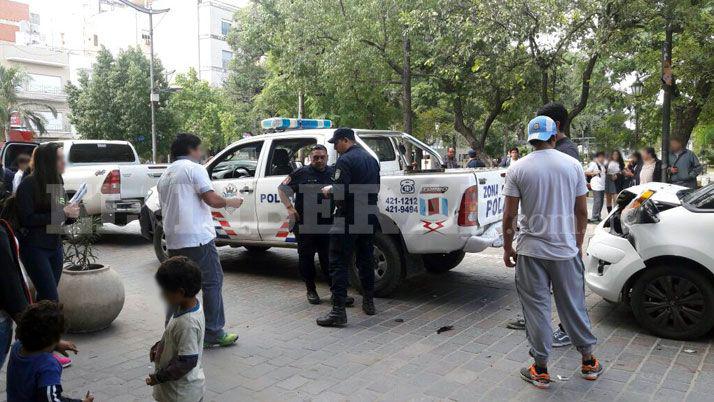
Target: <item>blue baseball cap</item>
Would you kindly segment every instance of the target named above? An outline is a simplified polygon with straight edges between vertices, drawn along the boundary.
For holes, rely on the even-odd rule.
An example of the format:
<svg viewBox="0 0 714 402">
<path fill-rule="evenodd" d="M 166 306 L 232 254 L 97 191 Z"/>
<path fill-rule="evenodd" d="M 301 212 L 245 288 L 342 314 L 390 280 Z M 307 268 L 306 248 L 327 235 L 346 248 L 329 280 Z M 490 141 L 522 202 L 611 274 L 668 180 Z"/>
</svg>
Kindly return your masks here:
<svg viewBox="0 0 714 402">
<path fill-rule="evenodd" d="M 528 142 L 535 140 L 547 141 L 553 136 L 557 135 L 557 126 L 555 122 L 550 118 L 546 116 L 537 116 L 529 122 L 528 127 Z"/>
</svg>

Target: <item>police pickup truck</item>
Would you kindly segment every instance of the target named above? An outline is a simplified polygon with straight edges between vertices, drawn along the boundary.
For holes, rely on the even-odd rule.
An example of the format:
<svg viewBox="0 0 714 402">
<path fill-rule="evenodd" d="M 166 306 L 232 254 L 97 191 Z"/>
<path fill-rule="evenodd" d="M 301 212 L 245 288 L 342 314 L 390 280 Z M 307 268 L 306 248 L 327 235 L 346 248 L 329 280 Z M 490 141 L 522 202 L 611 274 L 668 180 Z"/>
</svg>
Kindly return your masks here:
<svg viewBox="0 0 714 402">
<path fill-rule="evenodd" d="M 504 169 L 443 169 L 441 157 L 430 147 L 408 134 L 390 131 L 357 130 L 357 141 L 380 162 L 381 188 L 379 195 L 380 229 L 375 238 L 376 279 L 375 292 L 377 296 L 387 296 L 394 292 L 406 277 L 426 271 L 437 273 L 446 272 L 459 264 L 467 253 L 479 252 L 491 246 L 500 248 L 502 240 L 500 230 L 504 198 L 502 192 Z M 262 121 L 263 128 L 285 130 L 244 139 L 230 145 L 205 164 L 216 191 L 226 197 L 242 196 L 245 200 L 239 209 L 217 209 L 212 211 L 219 246 L 243 247 L 252 252 L 263 252 L 272 247 L 296 248 L 294 235 L 289 232 L 288 214 L 279 198 L 277 188 L 290 172 L 308 162 L 308 151 L 316 144 L 327 145 L 329 164 L 334 164 L 338 156 L 328 140 L 333 134 L 329 120 L 285 119 L 276 118 Z M 159 261 L 167 258 L 157 190 L 153 189 L 149 193 L 140 217 L 143 235 L 152 241 Z M 424 169 L 414 169 L 408 159 L 423 161 Z M 352 284 L 360 284 L 354 272 Z M 328 128 L 304 129 L 309 125 Z"/>
</svg>

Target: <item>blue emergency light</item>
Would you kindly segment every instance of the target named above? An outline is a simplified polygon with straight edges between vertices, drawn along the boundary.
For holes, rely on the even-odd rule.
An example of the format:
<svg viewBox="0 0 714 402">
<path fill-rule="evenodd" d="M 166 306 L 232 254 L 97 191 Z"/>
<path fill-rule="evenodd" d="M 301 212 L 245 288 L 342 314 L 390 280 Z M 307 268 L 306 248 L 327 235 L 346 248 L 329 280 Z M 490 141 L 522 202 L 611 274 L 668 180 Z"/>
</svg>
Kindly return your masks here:
<svg viewBox="0 0 714 402">
<path fill-rule="evenodd" d="M 300 119 L 276 117 L 262 120 L 261 123 L 261 127 L 266 130 L 304 129 L 310 129 L 331 128 L 332 124 L 331 120 L 325 119 Z"/>
</svg>

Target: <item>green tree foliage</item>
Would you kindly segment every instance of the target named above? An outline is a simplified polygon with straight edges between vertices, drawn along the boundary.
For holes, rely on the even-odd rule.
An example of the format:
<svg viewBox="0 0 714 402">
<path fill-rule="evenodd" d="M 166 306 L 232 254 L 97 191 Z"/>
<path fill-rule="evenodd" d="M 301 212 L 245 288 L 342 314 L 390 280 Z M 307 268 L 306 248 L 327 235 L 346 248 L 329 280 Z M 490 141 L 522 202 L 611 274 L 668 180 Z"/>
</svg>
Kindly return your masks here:
<svg viewBox="0 0 714 402">
<path fill-rule="evenodd" d="M 275 115 L 296 116 L 301 93 L 306 117 L 329 117 L 341 125 L 408 130 L 428 142 L 452 143 L 456 132 L 472 146 L 492 155 L 523 139 L 525 123 L 544 102 L 559 101 L 570 110 L 571 124 L 564 128 L 573 137 L 598 148 L 635 147 L 656 144 L 661 132 L 660 80 L 661 52 L 665 25 L 670 20 L 675 27 L 674 53 L 675 97 L 673 105 L 672 135 L 687 139 L 692 132 L 709 132 L 696 124 L 711 124 L 711 88 L 714 77 L 714 51 L 710 34 L 714 31 L 714 0 L 438 0 L 302 0 L 256 0 L 240 11 L 229 40 L 236 53 L 226 90 L 238 112 L 239 128 L 254 130 L 260 119 Z M 636 76 L 644 82 L 643 95 L 634 97 L 629 87 Z"/>
<path fill-rule="evenodd" d="M 130 48 L 121 52 L 115 57 L 103 47 L 99 52 L 91 74 L 80 73 L 78 86 L 68 82 L 66 89 L 71 110 L 70 120 L 82 138 L 131 141 L 144 159 L 151 156 L 151 138 L 149 60 L 139 48 Z M 155 60 L 155 90 L 162 96 L 156 108 L 157 147 L 160 154 L 166 154 L 174 131 L 172 115 L 166 108 L 168 95 L 167 91 L 168 87 L 160 61 Z"/>
<path fill-rule="evenodd" d="M 177 131 L 190 132 L 201 137 L 206 148 L 217 152 L 234 140 L 238 139 L 237 122 L 234 112 L 229 105 L 227 97 L 223 95 L 223 90 L 211 87 L 208 82 L 199 80 L 195 70 L 191 69 L 187 74 L 179 74 L 174 81 L 179 90 L 170 97 L 167 106 L 172 115 Z"/>
</svg>

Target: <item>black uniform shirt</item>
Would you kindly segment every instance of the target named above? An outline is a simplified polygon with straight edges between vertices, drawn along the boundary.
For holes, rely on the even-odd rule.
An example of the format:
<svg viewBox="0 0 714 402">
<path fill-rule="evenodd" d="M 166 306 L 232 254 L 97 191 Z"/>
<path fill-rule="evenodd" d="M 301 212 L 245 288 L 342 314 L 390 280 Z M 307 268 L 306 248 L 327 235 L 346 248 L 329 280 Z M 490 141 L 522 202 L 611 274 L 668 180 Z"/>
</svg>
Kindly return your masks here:
<svg viewBox="0 0 714 402">
<path fill-rule="evenodd" d="M 378 197 L 380 181 L 380 166 L 378 161 L 360 145 L 355 144 L 339 157 L 335 166 L 333 178 L 336 185 L 343 185 L 344 196 L 342 202 L 337 201 L 337 209 L 336 216 L 346 217 L 348 225 L 354 223 L 355 210 L 365 208 L 369 205 L 376 206 Z M 368 223 L 372 225 L 376 223 L 376 216 L 370 214 Z M 367 189 L 367 196 L 355 196 L 355 194 L 363 192 Z M 373 185 L 368 187 L 354 186 L 356 185 Z M 366 200 L 367 205 L 363 205 Z"/>
<path fill-rule="evenodd" d="M 312 193 L 316 194 L 318 202 L 326 202 L 321 192 L 322 187 L 333 184 L 332 178 L 334 170 L 333 166 L 326 166 L 325 170 L 319 171 L 309 165 L 297 169 L 290 174 L 283 182 L 280 187 L 282 191 L 289 195 L 295 193 L 295 201 L 294 205 L 300 217 L 297 223 L 302 224 L 304 220 L 305 212 L 305 206 L 304 195 L 308 193 Z M 332 218 L 331 213 L 320 213 L 317 211 L 324 211 L 316 205 L 311 205 L 308 209 L 307 213 L 314 217 L 317 212 L 317 223 L 320 225 L 328 225 L 332 224 Z M 330 203 L 329 211 L 331 212 L 333 208 Z M 308 200 L 315 199 L 308 195 Z M 333 202 L 330 198 L 327 202 Z"/>
</svg>

